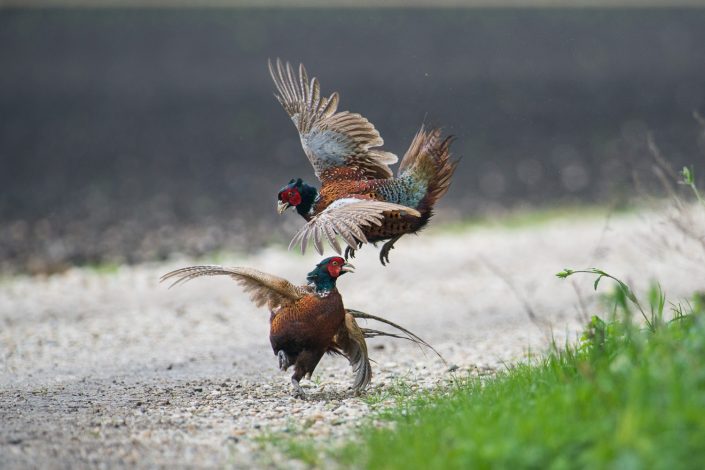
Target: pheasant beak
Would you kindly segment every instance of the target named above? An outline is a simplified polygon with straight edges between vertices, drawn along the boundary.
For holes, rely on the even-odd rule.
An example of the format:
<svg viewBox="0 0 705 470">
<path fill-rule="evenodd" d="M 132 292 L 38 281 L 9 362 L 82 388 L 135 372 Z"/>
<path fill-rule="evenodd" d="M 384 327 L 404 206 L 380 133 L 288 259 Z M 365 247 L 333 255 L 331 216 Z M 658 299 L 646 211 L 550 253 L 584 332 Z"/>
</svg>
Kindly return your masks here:
<svg viewBox="0 0 705 470">
<path fill-rule="evenodd" d="M 279 200 L 277 204 L 277 211 L 279 215 L 282 215 L 290 206 L 291 205 L 287 202 L 284 202 L 280 200 Z"/>
<path fill-rule="evenodd" d="M 348 263 L 345 263 L 341 268 L 341 273 L 354 272 L 355 268 L 352 264 Z"/>
</svg>

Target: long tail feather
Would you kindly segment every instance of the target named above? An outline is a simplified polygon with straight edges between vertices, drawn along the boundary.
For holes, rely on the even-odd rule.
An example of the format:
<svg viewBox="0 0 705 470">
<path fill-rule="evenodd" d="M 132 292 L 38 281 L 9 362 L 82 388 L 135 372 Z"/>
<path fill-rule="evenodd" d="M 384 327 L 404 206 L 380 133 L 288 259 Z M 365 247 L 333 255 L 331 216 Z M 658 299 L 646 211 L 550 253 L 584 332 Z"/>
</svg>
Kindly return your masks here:
<svg viewBox="0 0 705 470">
<path fill-rule="evenodd" d="M 346 312 L 344 324 L 340 328 L 338 332 L 333 339 L 333 344 L 328 350 L 329 353 L 338 354 L 342 355 L 348 359 L 353 370 L 354 376 L 353 391 L 360 392 L 370 383 L 372 376 L 372 371 L 363 329 L 360 328 L 352 314 Z"/>
<path fill-rule="evenodd" d="M 422 182 L 427 186 L 427 203 L 431 208 L 448 190 L 458 162 L 452 158 L 450 146 L 454 139 L 452 136 L 441 139 L 441 130 L 436 128 L 426 131 L 423 125 L 414 138 L 399 167 L 399 176 L 411 176 L 414 180 Z"/>
<path fill-rule="evenodd" d="M 352 309 L 346 309 L 346 312 L 351 314 L 355 318 L 374 320 L 388 325 L 404 333 L 404 336 L 392 333 L 388 333 L 380 330 L 361 328 L 366 338 L 384 336 L 401 339 L 405 339 L 414 343 L 420 346 L 423 346 L 429 349 L 434 353 L 442 360 L 444 364 L 448 364 L 445 359 L 437 350 L 424 340 L 409 330 L 395 323 L 381 317 Z"/>
</svg>

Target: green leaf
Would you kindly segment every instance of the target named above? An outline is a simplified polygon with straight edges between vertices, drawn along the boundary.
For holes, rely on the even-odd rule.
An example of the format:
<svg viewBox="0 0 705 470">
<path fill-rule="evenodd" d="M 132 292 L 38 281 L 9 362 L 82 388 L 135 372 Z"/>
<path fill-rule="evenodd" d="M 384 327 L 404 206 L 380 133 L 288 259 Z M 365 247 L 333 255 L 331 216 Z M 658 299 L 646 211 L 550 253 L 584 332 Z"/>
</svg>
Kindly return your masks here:
<svg viewBox="0 0 705 470">
<path fill-rule="evenodd" d="M 681 174 L 683 180 L 682 180 L 684 184 L 692 185 L 694 182 L 694 175 L 693 170 L 687 167 L 683 167 Z"/>
<path fill-rule="evenodd" d="M 604 274 L 600 274 L 596 279 L 594 282 L 594 290 L 597 290 L 600 280 L 604 277 Z"/>
<path fill-rule="evenodd" d="M 571 270 L 566 268 L 562 271 L 556 274 L 557 277 L 564 279 L 573 274 L 574 272 Z"/>
</svg>

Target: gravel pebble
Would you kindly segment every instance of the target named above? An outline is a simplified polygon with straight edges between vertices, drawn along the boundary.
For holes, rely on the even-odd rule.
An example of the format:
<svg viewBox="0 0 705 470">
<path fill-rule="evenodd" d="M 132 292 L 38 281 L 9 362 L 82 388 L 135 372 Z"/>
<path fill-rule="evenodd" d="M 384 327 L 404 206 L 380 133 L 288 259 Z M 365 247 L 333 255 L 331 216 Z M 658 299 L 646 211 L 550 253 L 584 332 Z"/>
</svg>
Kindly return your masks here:
<svg viewBox="0 0 705 470">
<path fill-rule="evenodd" d="M 305 402 L 290 397 L 289 375 L 279 372 L 267 339 L 267 313 L 251 305 L 239 287 L 226 278 L 200 279 L 172 291 L 157 282 L 160 274 L 195 261 L 189 260 L 122 268 L 109 274 L 78 268 L 50 277 L 19 277 L 0 279 L 0 466 L 41 468 L 205 466 L 252 467 L 288 467 L 290 463 L 272 445 L 280 435 L 304 435 L 327 444 L 355 437 L 355 429 L 377 410 L 394 405 L 400 388 L 414 393 L 435 388 L 464 375 L 484 376 L 545 349 L 552 335 L 560 342 L 573 339 L 596 304 L 591 279 L 558 280 L 553 274 L 564 268 L 598 266 L 633 284 L 638 293 L 657 277 L 672 301 L 703 287 L 701 266 L 678 253 L 694 253 L 686 241 L 669 256 L 653 256 L 648 242 L 664 216 L 653 214 L 599 220 L 559 221 L 532 228 L 504 230 L 486 228 L 452 234 L 440 232 L 402 239 L 392 254 L 390 268 L 380 267 L 375 250 L 366 247 L 356 258 L 357 273 L 342 278 L 338 285 L 348 306 L 386 317 L 411 329 L 435 346 L 447 362 L 402 340 L 371 339 L 374 379 L 367 393 L 357 397 L 348 389 L 353 378 L 347 362 L 337 357 L 324 357 L 312 380 L 302 383 L 309 397 Z M 250 257 L 225 259 L 224 264 L 251 266 L 300 282 L 319 258 L 270 249 Z M 529 319 L 527 303 L 540 319 Z"/>
</svg>

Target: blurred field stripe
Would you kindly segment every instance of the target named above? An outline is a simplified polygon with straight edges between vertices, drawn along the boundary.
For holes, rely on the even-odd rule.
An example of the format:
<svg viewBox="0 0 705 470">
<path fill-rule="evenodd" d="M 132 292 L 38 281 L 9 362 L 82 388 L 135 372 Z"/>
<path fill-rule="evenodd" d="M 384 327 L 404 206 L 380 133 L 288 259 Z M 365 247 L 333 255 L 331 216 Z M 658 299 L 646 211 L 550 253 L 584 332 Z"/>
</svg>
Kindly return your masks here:
<svg viewBox="0 0 705 470">
<path fill-rule="evenodd" d="M 0 0 L 0 8 L 35 8 L 58 7 L 83 8 L 332 8 L 484 8 L 659 8 L 705 8 L 705 0 L 389 0 L 382 2 L 371 0 L 204 0 L 200 1 L 196 0 Z"/>
</svg>

